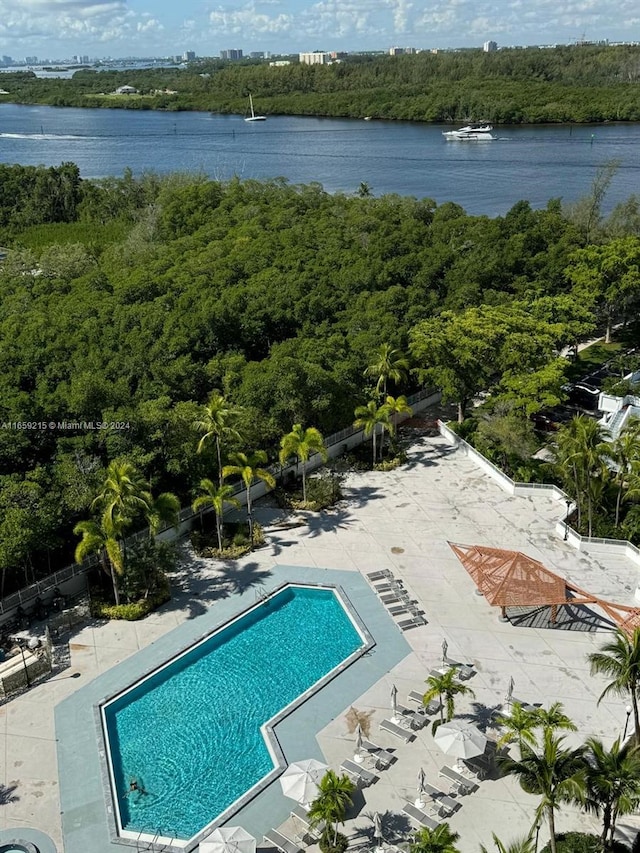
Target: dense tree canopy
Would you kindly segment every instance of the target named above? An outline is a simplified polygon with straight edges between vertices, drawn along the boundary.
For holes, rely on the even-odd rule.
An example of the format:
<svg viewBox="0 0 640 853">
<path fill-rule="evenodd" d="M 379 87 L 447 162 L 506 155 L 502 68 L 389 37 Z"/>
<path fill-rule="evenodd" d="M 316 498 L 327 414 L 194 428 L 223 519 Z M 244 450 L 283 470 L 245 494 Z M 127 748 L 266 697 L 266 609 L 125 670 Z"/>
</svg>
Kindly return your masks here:
<svg viewBox="0 0 640 853">
<path fill-rule="evenodd" d="M 540 394 L 555 395 L 563 372 L 553 365 L 556 347 L 592 327 L 583 299 L 572 298 L 572 288 L 583 288 L 582 277 L 573 284 L 565 271 L 588 261 L 578 232 L 555 201 L 537 212 L 521 201 L 504 218 L 471 217 L 460 206 L 391 195 L 378 198 L 327 194 L 320 185 L 292 186 L 283 181 L 219 183 L 185 175 L 82 181 L 71 163 L 54 170 L 4 166 L 7 184 L 16 190 L 0 199 L 0 243 L 10 251 L 0 266 L 0 476 L 0 568 L 8 588 L 72 558 L 75 541 L 69 532 L 86 514 L 110 461 L 127 459 L 154 493 L 175 492 L 184 506 L 192 503 L 202 479 L 216 479 L 233 454 L 264 446 L 275 461 L 281 438 L 295 423 L 318 429 L 325 436 L 353 422 L 354 408 L 366 405 L 378 377 L 387 375 L 396 393 L 416 390 L 423 378 L 443 384 L 450 395 L 462 401 L 488 383 L 501 383 L 502 390 L 522 411 L 534 411 Z M 236 412 L 219 459 L 215 440 L 198 447 L 207 405 L 217 393 Z M 414 357 L 397 372 L 380 368 L 381 353 L 405 353 L 411 339 Z M 472 353 L 479 375 L 449 377 L 456 352 L 456 371 Z M 629 260 L 637 237 L 619 237 Z"/>
</svg>

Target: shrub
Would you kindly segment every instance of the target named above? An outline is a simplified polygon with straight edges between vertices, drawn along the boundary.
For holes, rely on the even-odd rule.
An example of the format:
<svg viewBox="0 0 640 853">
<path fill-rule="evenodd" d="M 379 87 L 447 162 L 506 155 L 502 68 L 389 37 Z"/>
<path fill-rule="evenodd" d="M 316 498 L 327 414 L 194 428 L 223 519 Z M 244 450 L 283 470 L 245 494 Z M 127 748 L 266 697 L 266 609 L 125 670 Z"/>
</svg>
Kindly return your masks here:
<svg viewBox="0 0 640 853">
<path fill-rule="evenodd" d="M 383 460 L 382 462 L 376 463 L 374 470 L 386 472 L 394 470 L 407 461 L 407 454 L 403 451 L 398 451 L 393 457 Z"/>
<path fill-rule="evenodd" d="M 345 853 L 349 845 L 348 837 L 341 833 L 337 833 L 337 838 L 334 832 L 330 827 L 329 830 L 324 832 L 320 840 L 319 845 L 321 853 Z"/>
<path fill-rule="evenodd" d="M 165 578 L 166 589 L 157 592 L 152 596 L 132 602 L 117 605 L 93 598 L 91 600 L 91 615 L 95 617 L 113 620 L 136 621 L 141 619 L 171 598 L 168 582 Z"/>
<path fill-rule="evenodd" d="M 601 849 L 601 845 L 599 836 L 592 834 L 576 832 L 569 832 L 556 835 L 556 839 L 557 849 L 558 853 L 600 853 Z M 614 853 L 629 853 L 629 847 L 626 845 L 616 840 L 611 848 L 607 848 Z M 548 843 L 541 851 L 541 853 L 550 853 L 550 846 Z"/>
<path fill-rule="evenodd" d="M 225 538 L 225 545 L 221 551 L 217 546 L 217 536 L 215 540 L 210 536 L 196 532 L 192 533 L 191 541 L 198 556 L 216 559 L 235 560 L 247 554 L 254 548 L 264 546 L 265 540 L 263 529 L 259 523 L 254 522 L 253 529 L 253 546 L 249 542 L 246 530 L 243 524 L 242 529 L 236 527 L 231 540 Z"/>
</svg>

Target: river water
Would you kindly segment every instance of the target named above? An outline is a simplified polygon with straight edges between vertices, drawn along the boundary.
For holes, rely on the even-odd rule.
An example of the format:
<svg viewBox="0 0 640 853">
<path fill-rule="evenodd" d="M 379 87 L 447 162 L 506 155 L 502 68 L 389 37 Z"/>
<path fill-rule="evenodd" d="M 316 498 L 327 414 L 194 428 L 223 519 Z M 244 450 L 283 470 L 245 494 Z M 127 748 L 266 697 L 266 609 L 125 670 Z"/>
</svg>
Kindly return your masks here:
<svg viewBox="0 0 640 853">
<path fill-rule="evenodd" d="M 329 191 L 356 192 L 361 182 L 367 182 L 374 194 L 391 193 L 433 198 L 438 204 L 454 200 L 472 214 L 500 215 L 522 199 L 542 208 L 550 198 L 560 197 L 568 203 L 588 193 L 598 169 L 614 159 L 620 163 L 606 198 L 605 210 L 640 190 L 640 125 L 622 124 L 495 128 L 493 142 L 446 142 L 442 135 L 443 126 L 403 122 L 272 116 L 266 122 L 244 123 L 242 116 L 220 116 L 207 113 L 80 109 L 2 104 L 0 108 L 0 162 L 52 166 L 68 160 L 77 163 L 84 178 L 121 175 L 127 166 L 137 175 L 145 171 L 202 173 L 214 179 L 286 177 L 291 183 L 319 182 Z"/>
</svg>

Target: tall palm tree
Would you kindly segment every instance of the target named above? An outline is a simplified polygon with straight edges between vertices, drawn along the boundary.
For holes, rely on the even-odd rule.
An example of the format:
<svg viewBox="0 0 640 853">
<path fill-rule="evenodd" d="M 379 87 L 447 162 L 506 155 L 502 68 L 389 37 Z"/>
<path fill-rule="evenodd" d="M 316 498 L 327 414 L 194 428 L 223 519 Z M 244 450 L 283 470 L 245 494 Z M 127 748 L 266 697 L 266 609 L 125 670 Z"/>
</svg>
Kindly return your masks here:
<svg viewBox="0 0 640 853">
<path fill-rule="evenodd" d="M 538 708 L 534 713 L 538 726 L 544 729 L 572 731 L 573 732 L 577 731 L 577 727 L 573 721 L 564 713 L 562 702 L 555 702 L 550 705 L 549 709 L 542 708 Z"/>
<path fill-rule="evenodd" d="M 514 841 L 508 844 L 504 844 L 493 832 L 492 837 L 493 841 L 499 853 L 536 853 L 536 845 L 534 840 L 530 834 Z M 493 853 L 481 844 L 480 849 L 481 853 Z"/>
<path fill-rule="evenodd" d="M 531 746 L 536 744 L 535 728 L 539 725 L 538 720 L 537 711 L 532 711 L 525 709 L 519 702 L 514 702 L 511 707 L 511 713 L 497 718 L 496 722 L 505 730 L 498 741 L 497 746 L 500 747 L 516 741 L 521 750 L 523 742 Z"/>
<path fill-rule="evenodd" d="M 455 712 L 455 695 L 475 697 L 473 690 L 456 679 L 456 672 L 455 668 L 449 668 L 444 674 L 431 675 L 426 679 L 427 689 L 423 697 L 424 704 L 428 705 L 434 698 L 440 698 L 440 723 L 445 723 L 444 708 L 446 704 L 446 722 L 450 721 L 453 717 Z"/>
<path fill-rule="evenodd" d="M 173 494 L 169 492 L 164 492 L 154 498 L 152 497 L 145 514 L 149 525 L 150 536 L 153 537 L 165 526 L 170 526 L 174 527 L 178 525 L 180 514 L 180 503 L 177 497 Z"/>
<path fill-rule="evenodd" d="M 406 396 L 402 395 L 396 398 L 389 395 L 386 397 L 382 408 L 386 409 L 389 415 L 389 420 L 382 423 L 382 430 L 383 438 L 385 429 L 392 437 L 397 429 L 397 419 L 399 415 L 406 415 L 411 416 L 413 412 L 412 408 L 408 404 Z M 384 441 L 381 441 L 380 457 L 382 460 Z"/>
<path fill-rule="evenodd" d="M 521 747 L 521 758 L 517 760 L 504 756 L 498 756 L 498 762 L 504 771 L 517 777 L 524 791 L 541 797 L 536 813 L 537 820 L 546 815 L 549 824 L 551 853 L 557 853 L 555 826 L 555 814 L 561 803 L 576 799 L 581 789 L 580 774 L 584 773 L 584 747 L 568 751 L 562 747 L 563 737 L 556 738 L 551 729 L 547 728 L 543 733 L 540 753 L 524 741 Z"/>
<path fill-rule="evenodd" d="M 301 462 L 302 472 L 303 502 L 307 503 L 306 486 L 306 465 L 311 453 L 319 453 L 325 462 L 328 456 L 321 433 L 314 427 L 303 429 L 302 424 L 294 424 L 292 431 L 282 437 L 281 442 L 281 447 L 279 455 L 280 463 L 284 465 L 289 458 L 294 457 Z"/>
<path fill-rule="evenodd" d="M 376 449 L 377 445 L 377 433 L 379 424 L 386 424 L 390 423 L 390 413 L 384 406 L 378 407 L 376 401 L 372 400 L 365 406 L 358 406 L 354 412 L 356 419 L 354 422 L 354 427 L 363 429 L 365 437 L 372 436 L 373 460 L 373 464 L 375 467 L 377 455 Z"/>
<path fill-rule="evenodd" d="M 219 484 L 222 484 L 223 477 L 222 454 L 222 443 L 224 439 L 240 440 L 240 433 L 233 425 L 233 421 L 240 413 L 240 409 L 234 408 L 229 405 L 224 397 L 216 389 L 212 394 L 207 405 L 203 407 L 203 417 L 194 423 L 195 429 L 202 434 L 197 447 L 197 453 L 201 453 L 206 446 L 213 440 L 216 446 Z"/>
<path fill-rule="evenodd" d="M 213 507 L 215 516 L 219 551 L 223 550 L 223 517 L 225 504 L 229 504 L 240 508 L 240 503 L 234 496 L 234 491 L 233 487 L 227 484 L 217 485 L 209 479 L 203 479 L 200 483 L 200 487 L 204 494 L 196 498 L 191 506 L 195 513 L 206 507 Z"/>
<path fill-rule="evenodd" d="M 638 691 L 640 687 L 640 628 L 635 628 L 631 635 L 617 627 L 608 640 L 603 644 L 599 651 L 588 654 L 592 675 L 600 674 L 609 677 L 611 680 L 604 689 L 598 700 L 598 705 L 602 699 L 611 694 L 630 698 L 633 711 L 635 739 L 636 744 L 640 744 L 640 721 L 638 705 Z"/>
<path fill-rule="evenodd" d="M 394 348 L 390 343 L 384 343 L 378 347 L 372 361 L 364 371 L 364 375 L 376 377 L 376 392 L 384 399 L 387 395 L 388 379 L 398 384 L 405 380 L 409 369 L 409 363 L 405 354 L 399 349 Z"/>
<path fill-rule="evenodd" d="M 615 526 L 618 527 L 620 519 L 620 513 L 625 485 L 633 468 L 633 463 L 640 459 L 640 418 L 635 417 L 630 419 L 627 426 L 609 446 L 609 455 L 615 466 L 616 470 L 615 476 L 616 490 Z"/>
<path fill-rule="evenodd" d="M 448 823 L 442 823 L 433 829 L 427 828 L 423 828 L 416 832 L 409 848 L 410 853 L 459 853 L 456 843 L 459 839 L 459 834 L 451 829 Z"/>
<path fill-rule="evenodd" d="M 250 454 L 236 453 L 231 456 L 233 464 L 224 466 L 222 470 L 223 478 L 236 475 L 241 478 L 245 486 L 247 501 L 247 513 L 250 543 L 253 547 L 253 520 L 251 494 L 251 487 L 255 479 L 263 480 L 270 488 L 275 488 L 275 480 L 272 474 L 266 469 L 259 467 L 267 462 L 267 455 L 265 451 L 257 450 Z"/>
<path fill-rule="evenodd" d="M 124 556 L 120 542 L 122 534 L 122 526 L 115 523 L 105 511 L 100 521 L 88 520 L 78 522 L 73 529 L 74 534 L 82 537 L 75 550 L 75 560 L 79 563 L 92 554 L 98 554 L 105 573 L 110 576 L 113 587 L 115 604 L 119 605 L 120 601 L 117 577 L 122 575 L 124 571 Z"/>
<path fill-rule="evenodd" d="M 147 485 L 132 463 L 121 460 L 114 460 L 109 464 L 101 490 L 91 504 L 91 510 L 98 509 L 106 514 L 112 523 L 117 523 L 119 519 L 126 525 L 132 522 L 137 515 L 146 515 L 152 502 L 151 496 Z"/>
<path fill-rule="evenodd" d="M 622 747 L 618 737 L 608 751 L 600 739 L 591 737 L 585 742 L 587 761 L 583 779 L 584 789 L 579 801 L 587 810 L 597 815 L 602 815 L 603 825 L 601 839 L 602 849 L 612 845 L 618 816 L 634 812 L 640 803 L 640 752 L 635 745 L 630 748 Z"/>
<path fill-rule="evenodd" d="M 344 824 L 347 810 L 353 805 L 352 796 L 355 789 L 354 783 L 346 775 L 338 776 L 333 770 L 328 770 L 319 783 L 317 796 L 310 806 L 309 815 L 312 827 L 325 823 L 324 833 L 328 839 L 333 834 L 332 844 L 336 844 L 339 824 Z"/>
</svg>

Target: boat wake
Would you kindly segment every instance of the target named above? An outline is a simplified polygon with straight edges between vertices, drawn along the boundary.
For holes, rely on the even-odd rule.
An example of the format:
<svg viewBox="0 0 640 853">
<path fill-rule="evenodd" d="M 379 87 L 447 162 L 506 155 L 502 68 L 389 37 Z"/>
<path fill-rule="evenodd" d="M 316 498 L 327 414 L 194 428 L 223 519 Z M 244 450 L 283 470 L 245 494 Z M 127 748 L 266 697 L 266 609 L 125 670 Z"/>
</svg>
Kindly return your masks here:
<svg viewBox="0 0 640 853">
<path fill-rule="evenodd" d="M 80 140 L 87 139 L 88 137 L 76 135 L 66 134 L 31 133 L 22 133 L 0 132 L 0 138 L 38 140 Z"/>
</svg>

